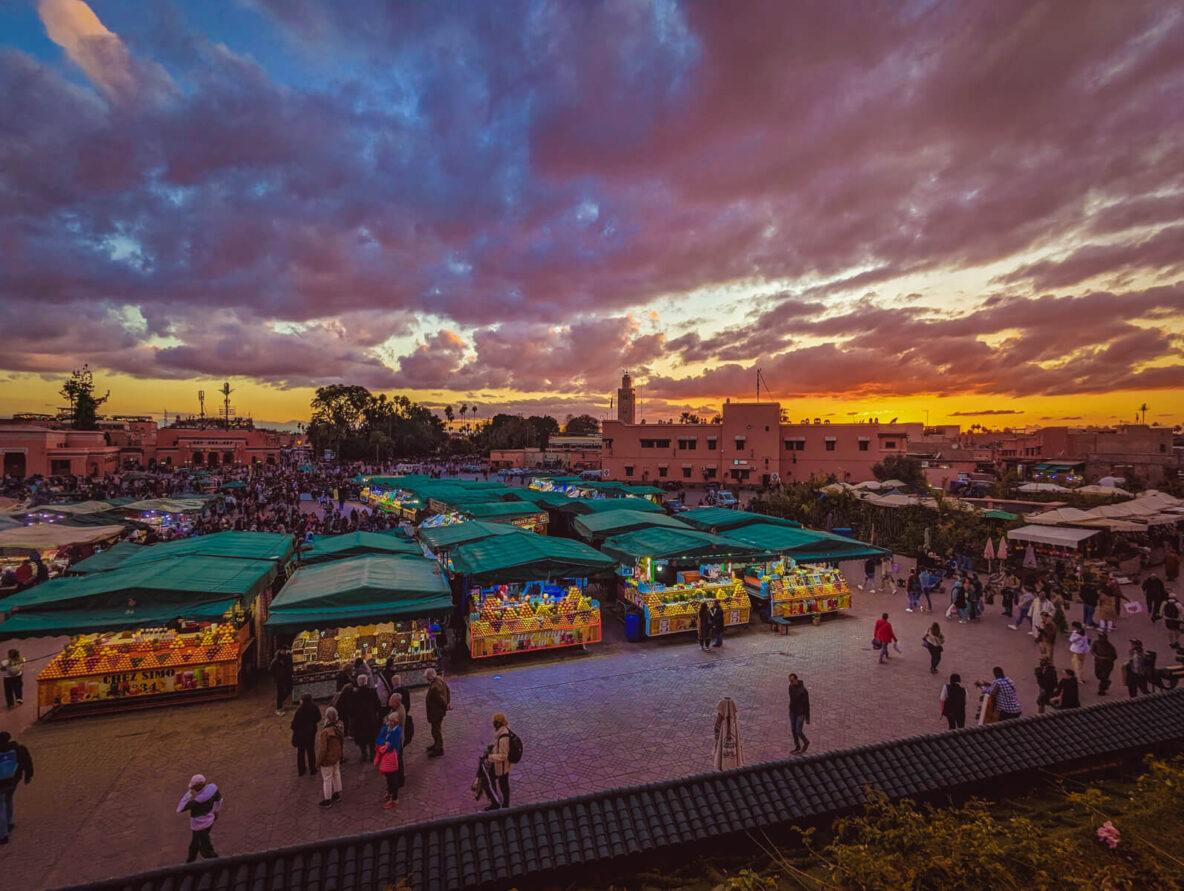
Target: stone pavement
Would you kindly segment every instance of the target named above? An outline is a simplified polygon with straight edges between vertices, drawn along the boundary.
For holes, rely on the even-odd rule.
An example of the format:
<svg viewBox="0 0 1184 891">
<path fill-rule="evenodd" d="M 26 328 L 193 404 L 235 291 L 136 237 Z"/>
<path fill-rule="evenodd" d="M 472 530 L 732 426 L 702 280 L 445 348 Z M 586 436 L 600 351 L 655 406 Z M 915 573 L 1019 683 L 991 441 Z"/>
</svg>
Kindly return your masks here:
<svg viewBox="0 0 1184 891">
<path fill-rule="evenodd" d="M 966 682 L 990 677 L 992 664 L 1002 664 L 1016 680 L 1025 713 L 1034 713 L 1036 646 L 1028 635 L 1010 631 L 995 605 L 982 622 L 965 626 L 942 620 L 948 643 L 939 676 L 932 676 L 920 639 L 932 616 L 905 613 L 903 595 L 856 594 L 854 610 L 814 627 L 806 623 L 782 637 L 757 624 L 727 634 L 723 648 L 702 654 L 690 635 L 629 644 L 618 622 L 606 621 L 606 642 L 586 654 L 538 654 L 449 676 L 455 706 L 445 723 L 446 757 L 427 759 L 428 729 L 421 690 L 412 695 L 417 734 L 408 755 L 408 781 L 396 810 L 382 810 L 383 782 L 347 742 L 343 802 L 328 811 L 319 809 L 320 780 L 296 776 L 287 718 L 273 716 L 270 680 L 236 700 L 28 726 L 34 694 L 0 725 L 16 731 L 36 759 L 36 778 L 16 793 L 17 830 L 0 853 L 0 885 L 8 889 L 56 887 L 182 862 L 188 839 L 187 821 L 173 812 L 191 774 L 202 771 L 225 792 L 226 807 L 213 835 L 221 854 L 244 853 L 478 810 L 469 790 L 479 754 L 492 737 L 491 715 L 503 710 L 525 743 L 525 758 L 512 775 L 512 798 L 517 803 L 565 797 L 594 790 L 688 775 L 709 770 L 714 709 L 724 694 L 737 701 L 746 762 L 788 757 L 791 748 L 786 719 L 786 674 L 796 670 L 810 689 L 814 719 L 808 729 L 813 752 L 941 730 L 937 696 L 946 673 L 958 670 Z M 1166 661 L 1171 658 L 1164 629 L 1143 615 L 1122 621 L 1114 639 L 1122 654 L 1131 635 L 1139 636 Z M 881 666 L 869 644 L 873 622 L 883 609 L 889 610 L 903 651 Z M 1058 644 L 1058 668 L 1069 663 L 1064 637 Z M 28 642 L 30 647 L 52 652 L 57 643 Z M 1096 700 L 1091 682 L 1082 696 L 1086 705 Z"/>
</svg>

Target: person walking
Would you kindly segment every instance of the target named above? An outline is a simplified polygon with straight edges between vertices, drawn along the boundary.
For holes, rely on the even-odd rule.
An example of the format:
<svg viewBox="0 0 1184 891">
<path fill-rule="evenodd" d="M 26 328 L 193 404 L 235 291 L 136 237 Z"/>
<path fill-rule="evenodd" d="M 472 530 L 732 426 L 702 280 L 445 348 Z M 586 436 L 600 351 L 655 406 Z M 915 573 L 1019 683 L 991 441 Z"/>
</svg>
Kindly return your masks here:
<svg viewBox="0 0 1184 891">
<path fill-rule="evenodd" d="M 351 727 L 353 739 L 359 748 L 363 766 L 373 760 L 375 753 L 375 740 L 379 727 L 379 716 L 380 704 L 376 692 L 370 685 L 370 675 L 360 673 L 357 677 L 358 685 L 351 700 Z"/>
<path fill-rule="evenodd" d="M 1094 671 L 1098 684 L 1098 696 L 1105 696 L 1111 683 L 1111 675 L 1118 655 L 1115 648 L 1108 638 L 1108 633 L 1102 629 L 1092 643 L 1090 648 L 1094 658 Z"/>
<path fill-rule="evenodd" d="M 330 808 L 335 801 L 340 800 L 342 787 L 341 768 L 345 731 L 343 723 L 339 719 L 338 710 L 330 705 L 325 711 L 324 723 L 316 738 L 316 765 L 321 775 L 323 787 L 323 799 L 318 805 L 323 808 Z"/>
<path fill-rule="evenodd" d="M 930 672 L 935 675 L 941 660 L 945 641 L 939 622 L 933 622 L 921 641 L 928 650 L 930 655 Z"/>
<path fill-rule="evenodd" d="M 1124 666 L 1124 680 L 1127 686 L 1130 698 L 1135 698 L 1140 692 L 1146 696 L 1150 692 L 1148 683 L 1149 667 L 1147 657 L 1140 639 L 1132 639 L 1130 648 L 1128 652 L 1128 661 Z"/>
<path fill-rule="evenodd" d="M 284 705 L 291 695 L 293 687 L 293 665 L 291 653 L 287 646 L 281 644 L 273 656 L 269 665 L 269 670 L 275 680 L 276 688 L 276 702 L 275 715 L 280 716 L 284 715 Z"/>
<path fill-rule="evenodd" d="M 1056 709 L 1061 710 L 1081 707 L 1077 673 L 1071 668 L 1066 668 L 1062 677 L 1059 681 L 1052 699 L 1052 703 Z"/>
<path fill-rule="evenodd" d="M 504 714 L 498 713 L 493 716 L 494 738 L 493 744 L 487 748 L 486 757 L 493 769 L 493 774 L 499 790 L 500 808 L 510 807 L 510 788 L 509 777 L 511 769 L 510 755 L 511 733 L 508 727 L 508 719 Z M 498 799 L 494 800 L 485 810 L 494 810 L 499 808 Z"/>
<path fill-rule="evenodd" d="M 1087 573 L 1080 586 L 1078 598 L 1082 601 L 1082 623 L 1086 628 L 1095 627 L 1094 616 L 1098 603 L 1098 589 L 1092 578 L 1091 574 Z"/>
<path fill-rule="evenodd" d="M 10 732 L 0 732 L 0 845 L 7 844 L 11 833 L 15 826 L 14 795 L 22 780 L 26 785 L 32 781 L 34 773 L 33 761 L 27 748 L 13 740 Z"/>
<path fill-rule="evenodd" d="M 448 711 L 452 709 L 449 687 L 433 668 L 428 668 L 424 674 L 429 683 L 425 699 L 425 709 L 432 736 L 432 743 L 427 750 L 429 757 L 441 757 L 444 753 L 444 743 L 442 731 L 442 723 Z"/>
<path fill-rule="evenodd" d="M 700 603 L 697 618 L 697 633 L 700 650 L 706 651 L 710 648 L 711 638 L 712 621 L 710 609 L 705 600 Z"/>
<path fill-rule="evenodd" d="M 1126 599 L 1117 580 L 1112 578 L 1106 587 L 1099 592 L 1096 616 L 1098 627 L 1108 632 L 1113 632 L 1122 608 L 1122 602 Z"/>
<path fill-rule="evenodd" d="M 1168 599 L 1164 581 L 1154 574 L 1152 574 L 1143 580 L 1141 585 L 1151 622 L 1155 623 L 1160 617 L 1163 603 Z"/>
<path fill-rule="evenodd" d="M 1022 711 L 1013 681 L 1007 677 L 1001 667 L 997 666 L 993 668 L 994 679 L 985 689 L 986 695 L 994 697 L 994 706 L 997 720 L 1002 721 L 1021 717 Z"/>
<path fill-rule="evenodd" d="M 718 600 L 713 603 L 711 610 L 711 628 L 714 635 L 714 640 L 712 647 L 722 647 L 725 623 L 723 610 Z"/>
<path fill-rule="evenodd" d="M 387 715 L 384 725 L 376 737 L 374 763 L 386 781 L 386 793 L 382 801 L 383 807 L 389 809 L 397 805 L 400 785 L 400 774 L 399 769 L 403 751 L 402 731 L 396 710 Z"/>
<path fill-rule="evenodd" d="M 922 590 L 919 576 L 915 567 L 910 572 L 906 584 L 907 605 L 906 612 L 912 612 L 920 607 L 920 599 Z"/>
<path fill-rule="evenodd" d="M 788 678 L 789 716 L 794 744 L 793 754 L 807 752 L 810 743 L 804 732 L 804 726 L 810 722 L 810 705 L 809 694 L 804 684 L 795 673 L 789 673 Z"/>
<path fill-rule="evenodd" d="M 1042 656 L 1035 671 L 1035 677 L 1039 691 L 1037 700 L 1038 714 L 1044 714 L 1046 708 L 1055 694 L 1059 678 L 1049 656 Z"/>
<path fill-rule="evenodd" d="M 3 674 L 3 683 L 5 700 L 8 710 L 23 704 L 23 673 L 24 659 L 17 648 L 9 648 L 7 658 L 0 662 L 0 670 Z"/>
<path fill-rule="evenodd" d="M 214 850 L 210 836 L 223 804 L 223 797 L 216 784 L 208 782 L 202 774 L 192 776 L 190 783 L 177 808 L 177 814 L 188 813 L 191 837 L 186 863 L 193 863 L 199 854 L 204 858 L 211 859 L 219 856 Z"/>
<path fill-rule="evenodd" d="M 1181 565 L 1181 555 L 1175 547 L 1170 547 L 1164 558 L 1164 568 L 1166 583 L 1174 587 L 1175 583 L 1179 577 Z"/>
<path fill-rule="evenodd" d="M 316 775 L 315 754 L 316 739 L 321 719 L 320 709 L 314 702 L 311 694 L 305 693 L 290 723 L 292 734 L 291 743 L 297 750 L 297 767 L 299 776 Z"/>
<path fill-rule="evenodd" d="M 400 728 L 400 746 L 398 772 L 399 786 L 402 787 L 406 782 L 406 758 L 403 753 L 411 743 L 414 730 L 413 721 L 397 688 L 392 694 L 389 700 L 389 710 L 387 718 L 394 716 Z M 397 681 L 401 679 L 396 674 L 391 680 Z"/>
<path fill-rule="evenodd" d="M 948 682 L 942 688 L 939 698 L 941 716 L 946 718 L 950 730 L 962 728 L 965 726 L 966 710 L 966 690 L 960 685 L 961 679 L 959 674 L 955 673 L 950 675 Z"/>
<path fill-rule="evenodd" d="M 865 562 L 864 570 L 865 572 L 865 582 L 864 589 L 869 591 L 873 590 L 875 586 L 877 562 L 876 558 L 868 558 Z"/>
<path fill-rule="evenodd" d="M 1162 607 L 1165 626 L 1169 636 L 1169 646 L 1174 649 L 1180 650 L 1181 624 L 1184 619 L 1184 606 L 1174 593 L 1169 595 Z"/>
<path fill-rule="evenodd" d="M 1069 637 L 1069 644 L 1071 659 L 1071 666 L 1074 672 L 1074 676 L 1079 679 L 1079 683 L 1084 683 L 1083 668 L 1085 657 L 1091 651 L 1091 644 L 1083 624 L 1075 621 L 1071 626 Z"/>
<path fill-rule="evenodd" d="M 959 617 L 959 624 L 966 624 L 969 616 L 969 598 L 966 586 L 960 578 L 954 584 L 952 593 L 953 597 L 953 605 L 956 610 Z"/>
<path fill-rule="evenodd" d="M 879 662 L 883 663 L 890 658 L 888 653 L 889 645 L 897 645 L 897 639 L 891 625 L 888 620 L 888 613 L 883 613 L 880 619 L 876 621 L 873 634 L 873 647 L 879 651 Z"/>
<path fill-rule="evenodd" d="M 1031 611 L 1036 598 L 1034 594 L 1026 588 L 1021 588 L 1018 604 L 1018 618 L 1015 624 L 1009 624 L 1010 630 L 1018 630 L 1026 619 L 1033 627 L 1033 619 Z"/>
</svg>

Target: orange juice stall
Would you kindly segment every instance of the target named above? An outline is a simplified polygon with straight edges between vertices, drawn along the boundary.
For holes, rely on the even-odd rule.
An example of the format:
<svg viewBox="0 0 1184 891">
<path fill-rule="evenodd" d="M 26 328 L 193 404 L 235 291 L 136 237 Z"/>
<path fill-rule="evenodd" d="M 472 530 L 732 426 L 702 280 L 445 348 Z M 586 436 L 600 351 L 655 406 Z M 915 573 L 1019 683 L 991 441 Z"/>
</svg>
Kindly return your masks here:
<svg viewBox="0 0 1184 891">
<path fill-rule="evenodd" d="M 180 558 L 78 578 L 54 580 L 4 600 L 0 640 L 42 636 L 70 636 L 70 641 L 38 676 L 38 717 L 77 715 L 230 697 L 238 694 L 241 669 L 255 640 L 251 613 L 258 597 L 277 576 L 277 567 L 264 561 L 195 557 Z"/>
<path fill-rule="evenodd" d="M 601 620 L 599 603 L 588 595 L 588 578 L 610 573 L 614 561 L 590 547 L 569 540 L 528 533 L 492 537 L 461 545 L 451 552 L 451 570 L 465 593 L 466 638 L 472 658 L 518 654 L 531 651 L 583 646 L 601 641 Z"/>
</svg>

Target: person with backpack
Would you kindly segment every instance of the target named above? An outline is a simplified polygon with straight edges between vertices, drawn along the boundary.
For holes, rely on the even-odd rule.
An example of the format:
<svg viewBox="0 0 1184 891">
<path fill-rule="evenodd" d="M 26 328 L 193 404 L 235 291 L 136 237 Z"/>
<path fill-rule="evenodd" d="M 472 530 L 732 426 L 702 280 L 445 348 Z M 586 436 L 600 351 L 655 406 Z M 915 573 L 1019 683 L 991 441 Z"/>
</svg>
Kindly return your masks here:
<svg viewBox="0 0 1184 891">
<path fill-rule="evenodd" d="M 509 777 L 512 765 L 520 761 L 522 751 L 521 742 L 508 726 L 508 719 L 504 714 L 498 713 L 493 716 L 495 735 L 493 744 L 487 748 L 486 758 L 493 768 L 493 773 L 498 786 L 500 806 L 496 799 L 485 809 L 492 810 L 510 807 L 510 790 Z"/>
<path fill-rule="evenodd" d="M 27 749 L 13 740 L 9 732 L 0 732 L 0 844 L 8 844 L 10 832 L 15 828 L 14 801 L 15 792 L 22 779 L 26 785 L 33 779 L 34 768 L 31 756 Z"/>
<path fill-rule="evenodd" d="M 1184 618 L 1184 606 L 1175 594 L 1171 594 L 1164 603 L 1162 609 L 1162 614 L 1169 637 L 1169 647 L 1180 650 L 1181 623 Z"/>
<path fill-rule="evenodd" d="M 444 681 L 433 668 L 428 668 L 423 675 L 429 684 L 425 699 L 426 716 L 430 726 L 432 735 L 432 744 L 427 751 L 429 757 L 441 757 L 444 753 L 444 744 L 442 730 L 442 723 L 448 711 L 452 709 L 450 690 Z"/>
</svg>

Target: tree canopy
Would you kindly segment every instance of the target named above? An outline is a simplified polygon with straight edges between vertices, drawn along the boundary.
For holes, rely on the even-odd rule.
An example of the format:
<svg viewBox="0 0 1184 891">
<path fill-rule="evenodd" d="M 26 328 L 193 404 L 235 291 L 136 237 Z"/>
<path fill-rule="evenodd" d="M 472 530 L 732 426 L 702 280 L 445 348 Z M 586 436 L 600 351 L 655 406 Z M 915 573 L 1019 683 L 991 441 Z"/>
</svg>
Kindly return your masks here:
<svg viewBox="0 0 1184 891">
<path fill-rule="evenodd" d="M 877 480 L 881 481 L 893 479 L 904 483 L 910 488 L 920 492 L 928 492 L 929 488 L 922 466 L 921 461 L 917 458 L 905 455 L 890 455 L 873 465 L 872 471 Z"/>
<path fill-rule="evenodd" d="M 585 414 L 575 416 L 569 416 L 566 421 L 564 428 L 564 432 L 569 435 L 591 435 L 599 432 L 599 421 L 591 415 Z"/>
<path fill-rule="evenodd" d="M 335 385 L 318 388 L 311 403 L 312 417 L 308 429 L 309 438 L 317 450 L 332 449 L 336 455 L 347 460 L 368 459 L 380 460 L 392 458 L 425 456 L 436 452 L 446 440 L 442 422 L 426 407 L 414 402 L 404 395 L 375 395 L 360 385 Z"/>
<path fill-rule="evenodd" d="M 84 430 L 97 430 L 97 408 L 108 400 L 110 392 L 100 397 L 96 397 L 93 375 L 88 365 L 84 364 L 82 369 L 74 370 L 68 380 L 63 385 L 60 392 L 70 403 L 73 429 Z"/>
</svg>

